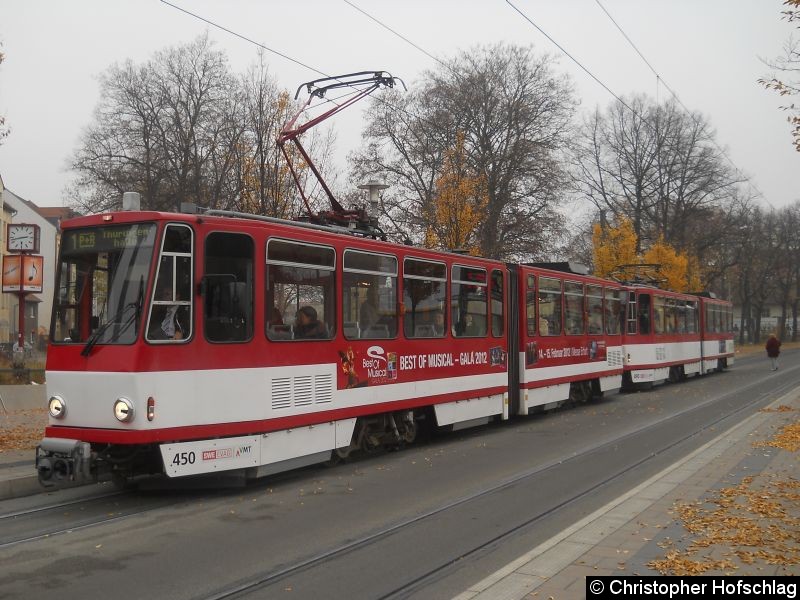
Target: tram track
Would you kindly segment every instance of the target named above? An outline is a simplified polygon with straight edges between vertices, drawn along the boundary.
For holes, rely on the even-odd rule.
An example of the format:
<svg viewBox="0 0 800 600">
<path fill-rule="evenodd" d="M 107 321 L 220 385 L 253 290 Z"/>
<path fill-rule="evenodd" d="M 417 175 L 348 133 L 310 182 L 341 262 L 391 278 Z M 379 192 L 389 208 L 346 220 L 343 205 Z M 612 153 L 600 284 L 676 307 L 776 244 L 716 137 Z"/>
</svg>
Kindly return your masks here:
<svg viewBox="0 0 800 600">
<path fill-rule="evenodd" d="M 720 413 L 713 419 L 691 428 L 682 435 L 612 472 L 601 479 L 577 490 L 566 498 L 534 514 L 493 536 L 445 558 L 410 579 L 373 597 L 385 600 L 407 597 L 447 576 L 454 567 L 467 560 L 538 524 L 544 519 L 608 486 L 657 458 L 726 421 L 760 405 L 766 405 L 776 397 L 796 388 L 796 381 L 790 380 L 763 392 L 764 377 L 732 391 L 709 399 L 654 421 L 643 427 L 577 450 L 566 457 L 541 464 L 510 478 L 429 510 L 423 513 L 387 526 L 304 559 L 216 591 L 210 595 L 197 596 L 194 600 L 222 600 L 246 597 L 300 574 L 363 550 L 368 550 L 397 535 L 441 516 L 492 496 L 572 462 L 580 461 L 639 437 L 645 436 L 667 425 L 717 404 L 732 400 L 735 395 L 755 392 L 752 399 Z"/>
<path fill-rule="evenodd" d="M 124 520 L 173 505 L 175 501 L 154 500 L 136 508 L 125 506 L 108 506 L 109 499 L 132 500 L 134 505 L 142 500 L 133 492 L 116 491 L 93 496 L 4 514 L 0 516 L 0 550 L 4 550 L 43 539 L 54 537 Z M 25 528 L 29 524 L 34 524 L 34 531 L 26 533 L 14 533 Z M 73 520 L 65 524 L 65 517 Z"/>
</svg>

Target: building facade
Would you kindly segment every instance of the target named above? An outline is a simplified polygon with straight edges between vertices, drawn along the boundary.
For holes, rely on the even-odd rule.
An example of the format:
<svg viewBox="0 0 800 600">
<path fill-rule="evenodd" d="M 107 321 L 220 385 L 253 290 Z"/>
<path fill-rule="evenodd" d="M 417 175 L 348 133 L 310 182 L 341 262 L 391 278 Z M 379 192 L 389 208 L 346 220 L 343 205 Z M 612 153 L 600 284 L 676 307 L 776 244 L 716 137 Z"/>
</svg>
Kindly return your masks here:
<svg viewBox="0 0 800 600">
<path fill-rule="evenodd" d="M 26 342 L 35 347 L 48 333 L 54 298 L 55 269 L 60 239 L 60 220 L 77 215 L 72 209 L 61 207 L 40 207 L 5 188 L 2 192 L 3 214 L 6 220 L 2 224 L 2 253 L 7 254 L 6 234 L 8 222 L 38 225 L 40 233 L 40 247 L 39 252 L 43 257 L 43 284 L 41 293 L 27 294 L 25 300 L 25 326 Z M 18 331 L 19 296 L 12 293 L 4 293 L 0 309 L 0 342 L 15 342 Z M 7 307 L 8 316 L 5 320 L 3 310 Z"/>
</svg>

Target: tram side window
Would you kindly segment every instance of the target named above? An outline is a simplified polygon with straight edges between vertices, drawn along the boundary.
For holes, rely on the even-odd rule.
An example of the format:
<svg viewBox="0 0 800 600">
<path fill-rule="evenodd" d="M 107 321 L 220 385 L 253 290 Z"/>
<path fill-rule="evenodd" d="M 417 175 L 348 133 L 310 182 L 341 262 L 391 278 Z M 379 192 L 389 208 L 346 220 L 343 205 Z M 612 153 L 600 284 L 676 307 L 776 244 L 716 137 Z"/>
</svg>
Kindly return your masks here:
<svg viewBox="0 0 800 600">
<path fill-rule="evenodd" d="M 526 303 L 526 324 L 528 336 L 534 336 L 536 333 L 536 313 L 537 297 L 535 287 L 535 277 L 532 275 L 528 275 L 527 278 Z"/>
<path fill-rule="evenodd" d="M 665 299 L 659 296 L 655 296 L 653 306 L 653 332 L 656 334 L 663 334 L 665 331 Z"/>
<path fill-rule="evenodd" d="M 539 279 L 539 334 L 542 336 L 557 336 L 561 335 L 562 327 L 562 289 L 560 280 L 541 277 Z"/>
<path fill-rule="evenodd" d="M 594 335 L 603 334 L 603 289 L 599 286 L 587 285 L 586 289 L 588 320 L 588 333 Z"/>
<path fill-rule="evenodd" d="M 644 294 L 638 294 L 638 300 L 637 315 L 640 334 L 648 334 L 651 332 L 650 313 L 651 299 L 650 295 Z"/>
<path fill-rule="evenodd" d="M 565 333 L 569 335 L 580 335 L 585 332 L 584 313 L 584 296 L 583 285 L 579 283 L 569 282 L 565 282 Z"/>
<path fill-rule="evenodd" d="M 419 259 L 405 258 L 403 269 L 403 301 L 404 313 L 403 322 L 404 334 L 406 338 L 420 338 L 445 337 L 447 330 L 446 297 L 447 268 L 444 263 L 426 261 Z"/>
<path fill-rule="evenodd" d="M 666 333 L 674 334 L 677 330 L 677 307 L 676 300 L 672 298 L 667 298 L 665 301 L 665 318 L 664 329 Z"/>
<path fill-rule="evenodd" d="M 492 279 L 491 298 L 492 332 L 493 337 L 502 337 L 504 330 L 504 279 L 502 271 L 493 269 L 491 279 Z"/>
<path fill-rule="evenodd" d="M 686 304 L 686 310 L 687 314 L 686 318 L 687 324 L 687 333 L 699 333 L 698 319 L 699 319 L 697 301 L 688 301 Z"/>
<path fill-rule="evenodd" d="M 605 333 L 611 335 L 619 335 L 621 332 L 621 322 L 624 317 L 622 298 L 621 296 L 622 292 L 617 289 L 605 289 Z"/>
<path fill-rule="evenodd" d="M 488 312 L 487 293 L 487 274 L 485 269 L 455 265 L 452 267 L 451 290 L 451 318 L 453 335 L 457 337 L 481 337 L 487 335 L 487 316 Z"/>
<path fill-rule="evenodd" d="M 637 334 L 638 307 L 636 292 L 632 291 L 626 294 L 627 301 L 626 303 L 627 309 L 626 313 L 627 315 L 627 334 Z"/>
<path fill-rule="evenodd" d="M 705 333 L 711 333 L 714 331 L 713 326 L 713 307 L 709 304 L 705 304 L 704 316 L 705 318 Z"/>
<path fill-rule="evenodd" d="M 192 230 L 188 226 L 172 224 L 166 227 L 159 262 L 147 330 L 147 341 L 186 341 L 192 336 L 193 293 Z"/>
<path fill-rule="evenodd" d="M 205 245 L 205 261 L 203 283 L 204 308 L 203 312 L 205 335 L 210 342 L 241 342 L 251 339 L 253 331 L 254 277 L 254 242 L 249 236 L 242 234 L 215 232 L 208 235 Z"/>
<path fill-rule="evenodd" d="M 346 339 L 387 339 L 397 337 L 397 261 L 396 257 L 347 249 L 344 254 L 343 263 L 343 329 Z"/>
<path fill-rule="evenodd" d="M 311 340 L 332 339 L 336 330 L 335 273 L 335 253 L 334 248 L 279 239 L 270 239 L 267 246 L 266 311 L 267 337 L 272 341 L 295 340 Z"/>
</svg>

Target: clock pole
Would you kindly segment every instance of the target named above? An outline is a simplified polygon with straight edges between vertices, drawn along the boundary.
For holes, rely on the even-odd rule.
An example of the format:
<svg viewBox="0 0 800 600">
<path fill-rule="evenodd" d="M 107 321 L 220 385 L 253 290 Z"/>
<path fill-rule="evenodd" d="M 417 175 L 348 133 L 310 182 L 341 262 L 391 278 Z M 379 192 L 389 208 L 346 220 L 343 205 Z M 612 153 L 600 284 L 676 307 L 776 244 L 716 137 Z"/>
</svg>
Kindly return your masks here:
<svg viewBox="0 0 800 600">
<path fill-rule="evenodd" d="M 22 351 L 24 357 L 25 343 L 25 299 L 26 293 L 24 289 L 24 279 L 23 272 L 24 258 L 26 253 L 22 252 L 20 255 L 20 283 L 18 295 L 19 299 L 19 313 L 18 342 L 18 346 L 21 352 Z"/>
</svg>

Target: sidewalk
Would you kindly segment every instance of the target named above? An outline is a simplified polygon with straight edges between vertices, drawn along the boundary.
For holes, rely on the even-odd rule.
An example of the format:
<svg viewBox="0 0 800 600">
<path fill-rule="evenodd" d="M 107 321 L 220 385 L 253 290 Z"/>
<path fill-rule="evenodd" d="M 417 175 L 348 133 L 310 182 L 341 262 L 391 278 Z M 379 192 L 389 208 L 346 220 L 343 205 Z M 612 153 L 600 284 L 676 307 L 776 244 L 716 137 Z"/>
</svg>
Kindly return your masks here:
<svg viewBox="0 0 800 600">
<path fill-rule="evenodd" d="M 43 402 L 27 398 L 13 390 L 9 393 L 10 388 L 17 388 L 23 386 L 1 386 L 3 403 L 0 407 L 0 500 L 35 494 L 44 490 L 38 482 L 35 470 L 35 448 L 44 435 L 44 431 L 47 423 L 47 413 Z M 43 396 L 42 385 L 38 391 Z M 29 408 L 38 404 L 39 408 Z"/>
<path fill-rule="evenodd" d="M 796 389 L 663 471 L 460 594 L 455 600 L 488 600 L 548 598 L 562 600 L 585 597 L 586 576 L 621 575 L 800 575 L 800 474 L 797 451 L 800 447 L 800 388 Z"/>
</svg>

